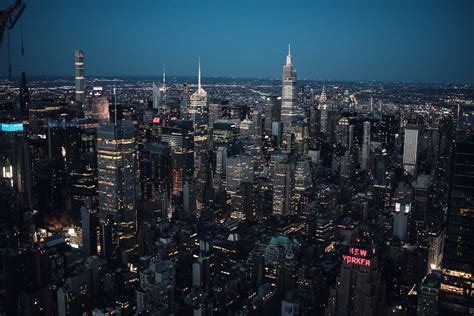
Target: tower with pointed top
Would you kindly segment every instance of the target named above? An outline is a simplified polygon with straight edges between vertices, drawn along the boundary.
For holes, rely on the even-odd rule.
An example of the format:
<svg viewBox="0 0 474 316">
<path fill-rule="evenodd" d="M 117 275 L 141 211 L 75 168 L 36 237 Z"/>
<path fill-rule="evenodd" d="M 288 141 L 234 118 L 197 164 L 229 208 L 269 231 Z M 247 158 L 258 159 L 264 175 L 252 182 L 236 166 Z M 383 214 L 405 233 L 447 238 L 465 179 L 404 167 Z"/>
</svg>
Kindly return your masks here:
<svg viewBox="0 0 474 316">
<path fill-rule="evenodd" d="M 168 88 L 166 85 L 166 69 L 164 65 L 163 70 L 163 75 L 162 84 L 159 88 L 154 82 L 152 87 L 153 95 L 153 109 L 159 109 L 166 110 L 166 95 Z"/>
<path fill-rule="evenodd" d="M 189 119 L 193 121 L 194 126 L 195 130 L 206 128 L 207 130 L 208 118 L 208 97 L 207 93 L 203 88 L 201 84 L 201 70 L 200 61 L 199 59 L 198 68 L 198 84 L 197 89 L 190 97 L 190 103 L 188 109 L 188 113 Z"/>
<path fill-rule="evenodd" d="M 328 133 L 328 112 L 327 97 L 325 89 L 325 87 L 323 87 L 319 100 L 320 112 L 320 130 L 323 134 L 327 135 Z"/>
<path fill-rule="evenodd" d="M 194 155 L 195 177 L 195 185 L 194 192 L 196 193 L 197 201 L 197 207 L 198 213 L 202 211 L 204 206 L 204 202 L 203 200 L 206 183 L 207 168 L 209 168 L 209 137 L 208 128 L 209 124 L 208 115 L 208 94 L 203 88 L 201 82 L 201 70 L 200 61 L 199 59 L 198 68 L 198 84 L 197 89 L 190 97 L 190 103 L 187 112 L 189 119 L 193 121 L 194 131 L 194 144 L 195 148 Z"/>
<path fill-rule="evenodd" d="M 293 124 L 298 114 L 297 107 L 297 96 L 296 85 L 297 81 L 296 72 L 293 67 L 292 60 L 291 50 L 291 46 L 288 44 L 288 54 L 286 58 L 286 63 L 283 67 L 283 72 L 281 114 L 281 120 L 283 124 L 283 134 L 284 142 L 288 142 L 289 139 L 291 139 L 291 135 L 293 128 Z"/>
</svg>

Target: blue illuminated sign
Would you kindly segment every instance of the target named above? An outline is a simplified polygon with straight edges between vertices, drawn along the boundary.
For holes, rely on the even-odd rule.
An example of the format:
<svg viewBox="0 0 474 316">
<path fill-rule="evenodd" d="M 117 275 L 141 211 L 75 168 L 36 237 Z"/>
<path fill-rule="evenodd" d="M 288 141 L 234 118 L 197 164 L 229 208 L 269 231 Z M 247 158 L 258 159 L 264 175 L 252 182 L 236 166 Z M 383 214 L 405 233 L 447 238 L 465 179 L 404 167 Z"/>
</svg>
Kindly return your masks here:
<svg viewBox="0 0 474 316">
<path fill-rule="evenodd" d="M 23 123 L 0 123 L 0 131 L 5 132 L 22 132 L 24 129 Z"/>
</svg>

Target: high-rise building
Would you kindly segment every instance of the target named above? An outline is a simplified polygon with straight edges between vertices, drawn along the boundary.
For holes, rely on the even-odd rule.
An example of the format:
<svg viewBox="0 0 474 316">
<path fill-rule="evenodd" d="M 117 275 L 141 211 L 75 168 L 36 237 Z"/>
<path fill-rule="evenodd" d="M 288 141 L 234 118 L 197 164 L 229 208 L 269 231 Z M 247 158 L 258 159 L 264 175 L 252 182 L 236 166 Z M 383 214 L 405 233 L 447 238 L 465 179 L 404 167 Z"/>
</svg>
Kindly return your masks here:
<svg viewBox="0 0 474 316">
<path fill-rule="evenodd" d="M 371 124 L 369 121 L 365 121 L 363 125 L 363 137 L 362 141 L 361 158 L 361 169 L 364 170 L 368 170 L 370 166 L 370 152 L 371 130 Z"/>
<path fill-rule="evenodd" d="M 382 277 L 375 250 L 367 247 L 349 247 L 348 252 L 342 256 L 343 260 L 339 276 L 337 277 L 335 287 L 331 288 L 329 300 L 325 312 L 325 316 L 355 315 L 366 316 L 371 315 L 375 316 L 384 314 L 384 301 L 385 293 Z"/>
<path fill-rule="evenodd" d="M 101 125 L 98 130 L 97 144 L 98 181 L 99 203 L 99 215 L 102 225 L 108 224 L 108 234 L 104 234 L 108 240 L 104 240 L 102 250 L 105 257 L 120 259 L 125 262 L 129 255 L 133 255 L 136 247 L 135 237 L 137 216 L 136 209 L 136 192 L 135 177 L 136 173 L 135 162 L 135 150 L 134 129 L 132 121 L 125 120 L 112 124 Z"/>
<path fill-rule="evenodd" d="M 238 154 L 240 151 L 240 141 L 239 134 L 240 136 L 239 122 L 238 118 L 233 120 L 217 120 L 214 124 L 212 132 L 212 138 L 213 148 L 215 152 L 218 147 L 223 147 L 227 148 L 227 152 L 228 156 L 232 156 Z"/>
<path fill-rule="evenodd" d="M 311 196 L 313 185 L 311 169 L 311 158 L 308 156 L 302 156 L 296 163 L 294 174 L 294 188 L 291 200 L 292 205 L 292 209 L 296 212 L 300 212 L 303 208 L 307 206 L 307 199 L 303 198 L 303 197 L 308 195 Z"/>
<path fill-rule="evenodd" d="M 327 103 L 327 97 L 325 89 L 325 87 L 324 86 L 319 99 L 320 113 L 320 132 L 326 135 L 328 134 L 328 113 L 329 111 Z"/>
<path fill-rule="evenodd" d="M 442 265 L 442 276 L 440 288 L 440 294 L 441 310 L 444 315 L 471 315 L 474 311 L 474 238 L 473 230 L 474 224 L 474 206 L 473 202 L 474 192 L 474 183 L 473 179 L 474 169 L 474 134 L 471 130 L 466 132 L 458 131 L 454 144 L 447 216 L 447 228 Z"/>
<path fill-rule="evenodd" d="M 420 133 L 419 127 L 415 126 L 407 126 L 405 129 L 404 143 L 403 160 L 403 166 L 405 171 L 410 174 L 416 174 L 416 169 L 418 157 L 418 147 L 419 131 Z"/>
<path fill-rule="evenodd" d="M 190 97 L 190 103 L 187 112 L 189 119 L 193 121 L 195 131 L 202 131 L 206 129 L 208 125 L 208 94 L 203 88 L 201 84 L 201 68 L 199 60 L 198 69 L 198 84 L 197 89 Z"/>
<path fill-rule="evenodd" d="M 278 155 L 272 155 L 272 177 L 273 181 L 272 185 L 273 189 L 273 214 L 278 215 L 285 215 L 290 213 L 291 209 L 290 201 L 290 197 L 292 185 L 291 162 L 289 158 L 285 155 L 276 154 Z"/>
<path fill-rule="evenodd" d="M 226 189 L 227 193 L 231 195 L 235 194 L 239 190 L 240 184 L 244 182 L 249 183 L 253 183 L 253 160 L 251 156 L 243 155 L 238 155 L 227 158 L 226 178 Z"/>
<path fill-rule="evenodd" d="M 411 204 L 407 204 L 398 202 L 395 205 L 394 219 L 393 230 L 393 236 L 398 238 L 399 240 L 404 241 L 406 240 L 409 220 L 411 216 Z"/>
<path fill-rule="evenodd" d="M 271 140 L 272 130 L 272 122 L 276 121 L 280 121 L 281 113 L 281 97 L 275 96 L 265 96 L 265 103 L 264 116 L 265 114 L 264 128 L 265 136 L 269 137 Z"/>
<path fill-rule="evenodd" d="M 30 96 L 26 81 L 26 77 L 25 72 L 22 72 L 21 77 L 20 86 L 19 103 L 19 107 L 20 115 L 24 117 L 29 115 L 28 114 L 29 107 L 30 101 Z"/>
<path fill-rule="evenodd" d="M 147 144 L 140 154 L 140 166 L 141 188 L 141 193 L 144 200 L 156 200 L 162 198 L 163 194 L 169 198 L 171 191 L 171 154 L 170 147 L 165 144 L 152 142 Z"/>
<path fill-rule="evenodd" d="M 82 105 L 84 102 L 85 97 L 84 74 L 84 52 L 81 50 L 76 50 L 75 53 L 75 98 L 76 102 Z"/>
<path fill-rule="evenodd" d="M 208 130 L 209 122 L 208 95 L 201 85 L 201 71 L 200 62 L 199 60 L 198 71 L 198 83 L 197 90 L 190 96 L 190 103 L 187 111 L 189 119 L 193 121 L 194 129 L 194 160 L 195 184 L 194 191 L 196 195 L 198 211 L 202 211 L 204 205 L 203 200 L 204 191 L 209 165 L 209 134 Z"/>
<path fill-rule="evenodd" d="M 423 279 L 419 288 L 418 293 L 417 312 L 417 316 L 439 316 L 439 292 L 441 276 L 439 272 L 437 271 L 427 274 Z"/>
<path fill-rule="evenodd" d="M 283 83 L 282 92 L 281 115 L 281 120 L 283 124 L 283 138 L 286 143 L 291 137 L 292 130 L 294 122 L 298 113 L 297 108 L 297 96 L 296 83 L 297 81 L 296 72 L 293 68 L 291 51 L 289 44 L 288 49 L 288 54 L 286 58 L 286 63 L 283 67 Z"/>
<path fill-rule="evenodd" d="M 163 68 L 163 77 L 162 84 L 159 88 L 154 82 L 152 87 L 153 99 L 153 109 L 159 109 L 163 111 L 166 109 L 166 94 L 168 90 L 167 86 L 166 85 L 166 75 L 165 68 Z"/>
<path fill-rule="evenodd" d="M 349 125 L 349 121 L 346 117 L 342 117 L 339 121 L 337 127 L 337 132 L 336 139 L 337 143 L 344 147 L 344 148 L 348 148 L 348 141 Z"/>
</svg>

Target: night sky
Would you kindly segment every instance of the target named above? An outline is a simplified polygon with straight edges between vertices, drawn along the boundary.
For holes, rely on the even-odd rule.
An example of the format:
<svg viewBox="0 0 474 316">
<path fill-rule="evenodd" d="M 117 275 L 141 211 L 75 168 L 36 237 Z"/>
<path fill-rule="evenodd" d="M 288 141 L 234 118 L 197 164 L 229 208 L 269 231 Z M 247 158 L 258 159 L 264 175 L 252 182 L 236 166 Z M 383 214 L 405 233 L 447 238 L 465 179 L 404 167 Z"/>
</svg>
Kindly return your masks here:
<svg viewBox="0 0 474 316">
<path fill-rule="evenodd" d="M 193 75 L 197 73 L 197 61 L 200 56 L 204 76 L 279 78 L 285 58 L 287 43 L 291 43 L 294 62 L 299 78 L 331 80 L 359 80 L 474 83 L 474 1 L 468 0 L 451 1 L 387 0 L 318 0 L 169 0 L 165 1 L 99 0 L 24 0 L 28 5 L 23 15 L 25 57 L 20 55 L 20 21 L 10 35 L 13 75 L 25 70 L 28 75 L 73 75 L 73 49 L 85 50 L 85 76 L 102 75 L 130 75 L 159 76 L 165 63 L 169 75 Z M 2 77 L 7 74 L 7 35 L 1 49 L 0 69 Z M 2 9 L 15 0 L 1 0 Z"/>
</svg>

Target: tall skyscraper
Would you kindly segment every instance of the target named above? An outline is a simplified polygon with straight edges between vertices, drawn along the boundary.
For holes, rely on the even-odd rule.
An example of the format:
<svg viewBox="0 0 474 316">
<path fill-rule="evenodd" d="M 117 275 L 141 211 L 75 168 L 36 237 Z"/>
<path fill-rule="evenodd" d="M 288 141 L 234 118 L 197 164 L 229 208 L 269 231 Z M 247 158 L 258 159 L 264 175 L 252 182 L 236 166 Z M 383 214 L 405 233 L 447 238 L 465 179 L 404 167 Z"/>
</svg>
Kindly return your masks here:
<svg viewBox="0 0 474 316">
<path fill-rule="evenodd" d="M 281 115 L 281 120 L 283 124 L 283 136 L 284 142 L 289 142 L 291 138 L 292 128 L 297 114 L 297 94 L 296 85 L 297 81 L 296 72 L 293 68 L 291 51 L 289 44 L 288 49 L 288 54 L 286 58 L 286 63 L 283 67 L 283 81 L 282 92 Z"/>
<path fill-rule="evenodd" d="M 442 274 L 440 289 L 441 315 L 472 315 L 474 311 L 474 215 L 474 134 L 472 130 L 467 132 L 458 131 L 454 144 L 447 216 L 447 229 L 442 266 Z"/>
<path fill-rule="evenodd" d="M 132 121 L 126 120 L 100 126 L 98 130 L 97 141 L 98 182 L 99 202 L 99 215 L 101 222 L 107 229 L 102 242 L 102 250 L 105 257 L 120 259 L 125 262 L 134 252 L 136 245 L 135 239 L 137 215 L 136 211 L 135 180 L 135 150 L 134 129 Z"/>
<path fill-rule="evenodd" d="M 416 173 L 416 169 L 418 157 L 418 147 L 419 131 L 419 127 L 415 126 L 407 126 L 405 129 L 404 145 L 403 160 L 403 165 L 404 169 L 407 173 L 414 174 Z"/>
<path fill-rule="evenodd" d="M 162 84 L 159 88 L 154 82 L 152 87 L 153 97 L 153 109 L 159 109 L 165 111 L 166 109 L 166 94 L 168 90 L 167 86 L 166 85 L 166 72 L 164 67 L 163 70 L 163 75 Z"/>
<path fill-rule="evenodd" d="M 189 119 L 193 121 L 194 129 L 194 146 L 195 181 L 195 192 L 197 200 L 197 207 L 198 211 L 202 211 L 204 204 L 202 200 L 203 198 L 207 172 L 209 167 L 209 135 L 208 128 L 209 124 L 208 95 L 201 85 L 201 68 L 199 60 L 198 69 L 198 86 L 196 91 L 190 96 L 190 104 L 188 108 L 188 113 Z"/>
<path fill-rule="evenodd" d="M 226 175 L 226 191 L 231 195 L 237 193 L 241 183 L 253 183 L 254 180 L 253 175 L 253 163 L 252 156 L 236 155 L 238 156 L 229 157 L 227 158 Z"/>
<path fill-rule="evenodd" d="M 190 103 L 187 112 L 190 120 L 192 120 L 194 125 L 195 131 L 200 131 L 206 129 L 208 125 L 208 94 L 203 88 L 201 84 L 201 69 L 200 62 L 199 60 L 198 69 L 198 84 L 197 89 L 190 97 Z"/>
<path fill-rule="evenodd" d="M 290 213 L 290 196 L 292 185 L 291 164 L 290 160 L 286 154 L 277 154 L 272 156 L 272 175 L 273 183 L 272 181 L 273 191 L 273 214 L 278 215 L 285 215 Z"/>
<path fill-rule="evenodd" d="M 325 91 L 325 87 L 324 86 L 319 99 L 320 111 L 320 132 L 326 135 L 328 134 L 328 113 L 327 96 Z"/>
<path fill-rule="evenodd" d="M 361 169 L 364 170 L 368 170 L 370 165 L 370 144 L 371 124 L 369 121 L 365 121 L 363 127 L 363 136 L 361 152 Z"/>
<path fill-rule="evenodd" d="M 265 136 L 266 136 L 271 139 L 272 131 L 272 122 L 277 121 L 279 121 L 281 116 L 281 98 L 277 96 L 266 96 L 265 99 L 265 108 L 264 113 L 265 117 L 264 126 Z"/>
<path fill-rule="evenodd" d="M 26 81 L 26 77 L 25 72 L 22 72 L 21 77 L 20 85 L 19 104 L 20 115 L 24 117 L 28 116 L 28 112 L 30 100 L 29 90 L 28 89 Z"/>
<path fill-rule="evenodd" d="M 158 109 L 160 105 L 160 97 L 161 99 L 160 88 L 155 84 L 157 83 L 153 83 L 152 87 L 153 105 L 153 109 Z"/>
<path fill-rule="evenodd" d="M 81 50 L 76 50 L 75 53 L 75 100 L 82 105 L 84 102 L 85 97 L 84 74 L 84 52 Z"/>
</svg>

